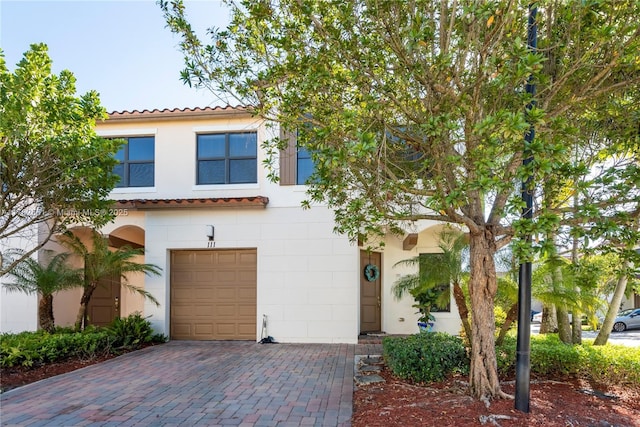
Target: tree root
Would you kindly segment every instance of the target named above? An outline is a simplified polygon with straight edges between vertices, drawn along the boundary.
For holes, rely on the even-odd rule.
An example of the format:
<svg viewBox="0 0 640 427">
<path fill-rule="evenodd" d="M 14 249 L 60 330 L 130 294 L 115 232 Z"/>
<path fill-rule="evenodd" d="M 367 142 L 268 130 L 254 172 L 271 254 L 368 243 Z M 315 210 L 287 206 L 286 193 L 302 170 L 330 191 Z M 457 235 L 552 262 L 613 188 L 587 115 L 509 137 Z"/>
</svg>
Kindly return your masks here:
<svg viewBox="0 0 640 427">
<path fill-rule="evenodd" d="M 483 425 L 489 423 L 496 426 L 500 426 L 499 422 L 496 420 L 511 420 L 516 418 L 506 415 L 492 414 L 487 416 L 483 415 L 479 416 L 479 420 Z"/>
</svg>

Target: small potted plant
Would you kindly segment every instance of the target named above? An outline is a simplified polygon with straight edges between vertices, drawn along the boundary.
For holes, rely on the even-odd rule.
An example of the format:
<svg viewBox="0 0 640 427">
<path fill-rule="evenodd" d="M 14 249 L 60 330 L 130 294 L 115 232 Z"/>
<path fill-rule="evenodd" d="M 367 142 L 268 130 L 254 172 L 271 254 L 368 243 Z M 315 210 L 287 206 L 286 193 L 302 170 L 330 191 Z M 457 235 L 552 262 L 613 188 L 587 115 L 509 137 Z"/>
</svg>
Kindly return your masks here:
<svg viewBox="0 0 640 427">
<path fill-rule="evenodd" d="M 430 312 L 445 309 L 449 303 L 449 285 L 444 283 L 439 270 L 423 268 L 420 268 L 417 273 L 404 275 L 395 282 L 392 291 L 396 299 L 401 299 L 407 292 L 411 295 L 415 302 L 412 307 L 417 308 L 420 315 L 418 322 L 419 331 L 432 331 L 436 319 Z M 420 256 L 399 262 L 395 265 L 401 264 L 414 265 L 420 263 L 422 259 Z"/>
<path fill-rule="evenodd" d="M 418 314 L 420 314 L 418 321 L 418 326 L 421 332 L 428 332 L 432 331 L 436 319 L 431 313 L 432 310 L 436 303 L 438 296 L 437 291 L 432 288 L 427 289 L 421 288 L 414 288 L 410 292 L 416 302 L 417 303 L 412 306 L 418 309 Z"/>
</svg>

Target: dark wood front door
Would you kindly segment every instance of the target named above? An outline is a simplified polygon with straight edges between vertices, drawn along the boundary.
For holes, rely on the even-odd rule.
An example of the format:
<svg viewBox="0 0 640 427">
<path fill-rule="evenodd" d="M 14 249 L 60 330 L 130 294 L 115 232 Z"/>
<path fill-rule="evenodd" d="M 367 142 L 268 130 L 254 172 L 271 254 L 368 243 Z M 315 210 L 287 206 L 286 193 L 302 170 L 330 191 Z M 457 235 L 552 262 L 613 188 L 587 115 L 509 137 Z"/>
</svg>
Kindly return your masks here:
<svg viewBox="0 0 640 427">
<path fill-rule="evenodd" d="M 88 305 L 88 310 L 89 324 L 97 326 L 108 326 L 120 313 L 120 296 L 121 285 L 119 276 L 103 277 L 92 295 Z"/>
<path fill-rule="evenodd" d="M 381 332 L 381 279 L 382 275 L 381 262 L 381 253 L 362 251 L 360 253 L 360 329 L 361 333 L 376 332 Z M 368 274 L 364 274 L 367 266 L 374 266 L 368 268 Z M 378 273 L 377 278 L 375 273 L 376 269 Z"/>
</svg>

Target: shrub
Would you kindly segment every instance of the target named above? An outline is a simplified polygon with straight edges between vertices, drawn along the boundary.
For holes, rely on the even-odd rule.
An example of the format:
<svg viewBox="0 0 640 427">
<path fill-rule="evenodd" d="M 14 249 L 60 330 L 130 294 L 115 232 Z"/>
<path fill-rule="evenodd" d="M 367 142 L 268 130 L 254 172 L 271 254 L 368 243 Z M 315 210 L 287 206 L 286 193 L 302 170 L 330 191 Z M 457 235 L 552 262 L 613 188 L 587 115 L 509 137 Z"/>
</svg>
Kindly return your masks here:
<svg viewBox="0 0 640 427">
<path fill-rule="evenodd" d="M 114 338 L 114 346 L 119 348 L 130 349 L 138 348 L 143 344 L 151 342 L 154 336 L 153 330 L 149 321 L 136 312 L 124 318 L 116 318 L 107 328 L 108 333 Z"/>
<path fill-rule="evenodd" d="M 549 377 L 558 377 L 569 376 L 582 377 L 605 384 L 640 384 L 640 348 L 635 348 L 617 345 L 593 346 L 592 340 L 585 340 L 582 345 L 569 345 L 562 343 L 554 333 L 548 335 L 531 337 L 531 373 Z M 499 372 L 503 376 L 512 376 L 515 370 L 516 352 L 516 339 L 512 336 L 507 336 L 503 344 L 496 348 Z"/>
<path fill-rule="evenodd" d="M 388 366 L 396 376 L 418 382 L 428 382 L 439 381 L 454 373 L 468 373 L 469 363 L 464 346 L 460 338 L 444 333 L 435 333 L 422 333 L 405 337 L 387 337 L 383 339 L 383 350 L 385 360 Z"/>
<path fill-rule="evenodd" d="M 58 361 L 70 357 L 91 358 L 110 353 L 113 340 L 107 332 L 92 330 L 84 332 L 74 332 L 69 329 L 56 329 L 55 333 L 48 333 L 44 331 L 30 332 L 24 332 L 17 334 L 0 334 L 0 366 L 7 367 L 19 365 L 29 367 L 36 365 Z"/>
</svg>

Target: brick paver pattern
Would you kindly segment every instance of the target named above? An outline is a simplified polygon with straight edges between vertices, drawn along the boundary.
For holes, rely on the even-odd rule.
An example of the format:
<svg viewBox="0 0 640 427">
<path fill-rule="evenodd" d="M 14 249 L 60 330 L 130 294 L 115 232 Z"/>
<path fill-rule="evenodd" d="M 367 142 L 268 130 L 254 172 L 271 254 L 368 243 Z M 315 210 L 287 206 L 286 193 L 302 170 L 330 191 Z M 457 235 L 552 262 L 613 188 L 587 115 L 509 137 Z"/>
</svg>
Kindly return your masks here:
<svg viewBox="0 0 640 427">
<path fill-rule="evenodd" d="M 173 341 L 164 345 L 146 348 L 105 362 L 0 394 L 0 425 L 5 426 L 281 426 L 349 426 L 352 410 L 354 355 L 359 354 L 380 354 L 380 345 L 320 344 L 263 344 L 221 341 L 210 342 Z"/>
</svg>

